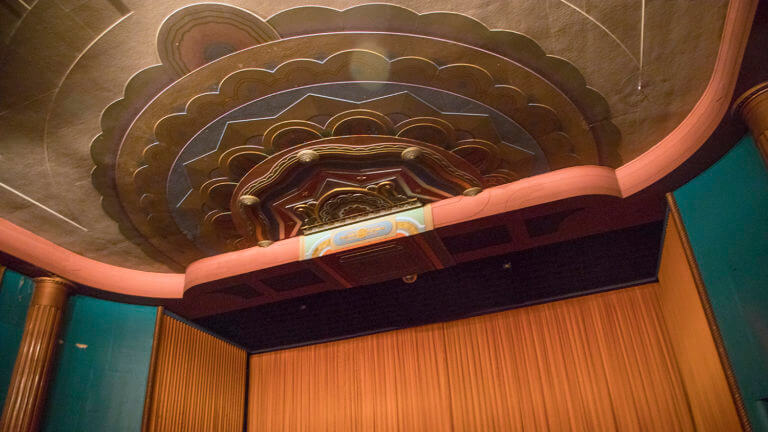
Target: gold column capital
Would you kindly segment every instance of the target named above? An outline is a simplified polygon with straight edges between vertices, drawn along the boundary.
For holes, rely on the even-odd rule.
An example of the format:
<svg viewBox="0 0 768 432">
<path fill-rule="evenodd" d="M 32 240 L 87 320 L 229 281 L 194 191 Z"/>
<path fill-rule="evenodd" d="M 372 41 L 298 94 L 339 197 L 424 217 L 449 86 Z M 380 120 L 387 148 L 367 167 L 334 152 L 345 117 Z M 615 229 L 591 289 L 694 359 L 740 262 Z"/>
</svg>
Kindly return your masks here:
<svg viewBox="0 0 768 432">
<path fill-rule="evenodd" d="M 43 305 L 61 308 L 65 303 L 68 296 L 74 288 L 74 284 L 58 277 L 39 277 L 34 279 L 35 284 L 35 288 L 30 302 L 30 306 L 35 305 Z"/>
<path fill-rule="evenodd" d="M 768 81 L 756 85 L 746 91 L 735 100 L 732 109 L 732 114 L 741 116 L 745 115 L 745 110 L 749 112 L 750 107 L 754 107 L 755 102 L 762 99 L 764 100 L 768 98 Z"/>
<path fill-rule="evenodd" d="M 766 164 L 768 164 L 768 81 L 757 85 L 751 88 L 738 97 L 732 108 L 732 114 L 740 116 L 749 128 L 761 153 Z"/>
</svg>

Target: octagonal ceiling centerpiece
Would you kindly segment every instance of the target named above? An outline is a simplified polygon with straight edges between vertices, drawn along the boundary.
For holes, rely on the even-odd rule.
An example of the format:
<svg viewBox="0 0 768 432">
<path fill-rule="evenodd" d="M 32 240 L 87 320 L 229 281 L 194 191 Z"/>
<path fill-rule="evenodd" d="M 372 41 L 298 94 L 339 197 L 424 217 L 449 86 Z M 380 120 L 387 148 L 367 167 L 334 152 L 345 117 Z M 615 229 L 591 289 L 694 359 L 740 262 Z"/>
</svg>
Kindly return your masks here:
<svg viewBox="0 0 768 432">
<path fill-rule="evenodd" d="M 621 135 L 611 121 L 608 104 L 567 60 L 548 55 L 530 38 L 511 31 L 492 30 L 464 15 L 442 12 L 419 14 L 395 5 L 371 4 L 340 10 L 312 6 L 289 9 L 264 20 L 246 10 L 221 4 L 194 4 L 171 13 L 158 30 L 157 49 L 162 64 L 138 71 L 127 85 L 124 97 L 107 107 L 102 117 L 102 132 L 90 145 L 95 167 L 91 176 L 109 215 L 118 221 L 126 237 L 150 244 L 181 266 L 204 256 L 272 242 L 313 229 L 413 205 L 422 205 L 460 194 L 470 194 L 525 177 L 575 165 L 619 166 Z"/>
</svg>

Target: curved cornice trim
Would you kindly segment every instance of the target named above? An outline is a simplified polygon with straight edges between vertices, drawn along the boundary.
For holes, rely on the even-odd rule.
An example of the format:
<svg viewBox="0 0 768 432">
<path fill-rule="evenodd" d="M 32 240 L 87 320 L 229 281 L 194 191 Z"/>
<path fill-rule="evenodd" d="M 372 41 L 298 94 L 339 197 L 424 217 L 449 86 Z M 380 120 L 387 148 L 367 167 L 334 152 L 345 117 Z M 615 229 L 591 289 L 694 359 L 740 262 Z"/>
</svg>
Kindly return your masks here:
<svg viewBox="0 0 768 432">
<path fill-rule="evenodd" d="M 148 298 L 180 298 L 183 294 L 185 275 L 177 273 L 162 273 L 134 270 L 108 264 L 79 255 L 53 243 L 0 217 L 0 251 L 73 282 L 114 294 Z"/>
<path fill-rule="evenodd" d="M 669 134 L 658 143 L 633 160 L 616 169 L 616 176 L 621 187 L 623 197 L 630 196 L 660 180 L 681 165 L 702 146 L 713 132 L 729 109 L 737 79 L 743 54 L 746 47 L 758 1 L 754 0 L 732 0 L 729 4 L 721 41 L 712 75 L 708 84 L 700 99 L 682 122 Z"/>
</svg>

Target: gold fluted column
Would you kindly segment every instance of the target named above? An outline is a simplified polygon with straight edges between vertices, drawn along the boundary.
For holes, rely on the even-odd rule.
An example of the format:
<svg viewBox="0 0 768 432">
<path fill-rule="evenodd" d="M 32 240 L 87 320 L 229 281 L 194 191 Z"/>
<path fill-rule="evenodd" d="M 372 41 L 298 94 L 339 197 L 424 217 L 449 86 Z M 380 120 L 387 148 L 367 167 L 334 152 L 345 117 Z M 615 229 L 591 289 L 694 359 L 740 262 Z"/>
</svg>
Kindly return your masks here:
<svg viewBox="0 0 768 432">
<path fill-rule="evenodd" d="M 765 82 L 753 87 L 740 96 L 733 105 L 733 113 L 740 115 L 749 128 L 762 155 L 764 161 L 768 166 L 768 82 Z"/>
<path fill-rule="evenodd" d="M 72 285 L 65 280 L 53 277 L 35 278 L 35 285 L 26 318 L 24 330 L 0 421 L 0 432 L 24 432 L 37 430 L 44 404 L 54 350 L 61 325 L 64 310 L 68 295 Z"/>
</svg>

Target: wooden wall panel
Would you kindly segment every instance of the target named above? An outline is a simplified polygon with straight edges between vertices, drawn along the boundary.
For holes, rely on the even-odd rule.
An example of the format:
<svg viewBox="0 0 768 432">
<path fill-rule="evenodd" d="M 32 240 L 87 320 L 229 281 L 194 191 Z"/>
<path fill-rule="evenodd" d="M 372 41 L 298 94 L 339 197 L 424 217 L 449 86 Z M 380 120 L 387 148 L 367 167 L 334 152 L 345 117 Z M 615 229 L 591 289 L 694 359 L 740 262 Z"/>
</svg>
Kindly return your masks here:
<svg viewBox="0 0 768 432">
<path fill-rule="evenodd" d="M 145 412 L 143 431 L 176 432 L 228 432 L 243 431 L 247 358 L 245 351 L 166 315 L 161 315 L 154 355 L 154 365 Z"/>
<path fill-rule="evenodd" d="M 647 430 L 694 430 L 683 387 L 658 306 L 655 284 L 621 290 L 451 322 L 250 356 L 249 431 L 289 431 L 400 430 L 471 431 L 562 430 L 576 431 Z"/>
<path fill-rule="evenodd" d="M 663 246 L 659 272 L 660 286 L 658 292 L 659 301 L 690 403 L 692 414 L 698 431 L 737 431 L 741 429 L 737 412 L 716 347 L 683 246 L 680 229 L 674 219 L 670 217 L 668 223 Z"/>
</svg>

